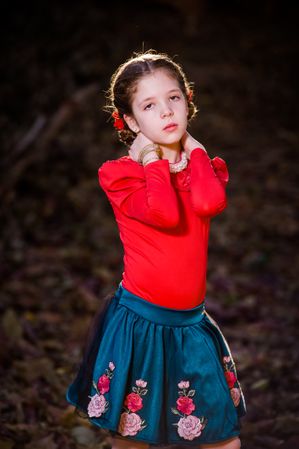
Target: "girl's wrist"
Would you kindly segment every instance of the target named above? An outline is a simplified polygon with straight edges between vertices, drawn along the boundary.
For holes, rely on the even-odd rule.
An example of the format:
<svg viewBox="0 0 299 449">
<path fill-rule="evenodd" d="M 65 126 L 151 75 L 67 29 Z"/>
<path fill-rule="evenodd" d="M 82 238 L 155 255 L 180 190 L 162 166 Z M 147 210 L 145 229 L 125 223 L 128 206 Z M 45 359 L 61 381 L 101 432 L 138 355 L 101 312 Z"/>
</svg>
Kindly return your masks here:
<svg viewBox="0 0 299 449">
<path fill-rule="evenodd" d="M 145 155 L 142 159 L 142 165 L 144 166 L 151 162 L 156 161 L 161 159 L 155 150 L 152 150 L 145 154 Z"/>
<path fill-rule="evenodd" d="M 138 159 L 138 162 L 144 165 L 144 163 L 146 163 L 149 157 L 152 159 L 156 158 L 155 159 L 157 160 L 161 158 L 162 157 L 162 153 L 160 147 L 156 144 L 152 143 L 147 145 L 140 151 Z"/>
</svg>

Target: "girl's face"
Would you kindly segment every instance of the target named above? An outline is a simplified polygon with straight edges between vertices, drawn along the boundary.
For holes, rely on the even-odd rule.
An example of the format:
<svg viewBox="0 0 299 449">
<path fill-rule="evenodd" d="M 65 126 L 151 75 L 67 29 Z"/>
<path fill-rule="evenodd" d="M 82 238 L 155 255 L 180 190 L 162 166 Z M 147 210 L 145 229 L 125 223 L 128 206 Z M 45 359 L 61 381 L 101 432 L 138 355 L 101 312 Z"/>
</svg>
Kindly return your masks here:
<svg viewBox="0 0 299 449">
<path fill-rule="evenodd" d="M 133 96 L 132 103 L 132 108 L 133 116 L 124 116 L 129 128 L 134 131 L 139 130 L 148 138 L 155 143 L 165 147 L 176 149 L 180 149 L 180 141 L 185 132 L 187 127 L 188 107 L 187 102 L 180 88 L 177 80 L 169 75 L 166 70 L 160 69 L 151 74 L 147 75 L 139 80 L 136 91 Z"/>
</svg>

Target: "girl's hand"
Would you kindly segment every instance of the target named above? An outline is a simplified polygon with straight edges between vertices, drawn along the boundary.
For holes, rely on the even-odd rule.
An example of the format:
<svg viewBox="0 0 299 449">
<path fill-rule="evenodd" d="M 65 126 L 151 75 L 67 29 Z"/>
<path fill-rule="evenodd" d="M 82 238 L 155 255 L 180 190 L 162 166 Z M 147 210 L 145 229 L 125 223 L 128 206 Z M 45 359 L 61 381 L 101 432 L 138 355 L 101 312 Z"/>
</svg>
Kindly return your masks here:
<svg viewBox="0 0 299 449">
<path fill-rule="evenodd" d="M 139 155 L 141 151 L 146 145 L 154 143 L 149 139 L 145 136 L 145 135 L 140 132 L 139 132 L 136 137 L 128 152 L 130 157 L 135 161 L 138 161 Z"/>
<path fill-rule="evenodd" d="M 196 148 L 200 148 L 207 153 L 203 145 L 196 140 L 186 131 L 184 135 L 181 140 L 182 145 L 186 153 L 188 159 L 190 159 L 191 152 Z"/>
</svg>

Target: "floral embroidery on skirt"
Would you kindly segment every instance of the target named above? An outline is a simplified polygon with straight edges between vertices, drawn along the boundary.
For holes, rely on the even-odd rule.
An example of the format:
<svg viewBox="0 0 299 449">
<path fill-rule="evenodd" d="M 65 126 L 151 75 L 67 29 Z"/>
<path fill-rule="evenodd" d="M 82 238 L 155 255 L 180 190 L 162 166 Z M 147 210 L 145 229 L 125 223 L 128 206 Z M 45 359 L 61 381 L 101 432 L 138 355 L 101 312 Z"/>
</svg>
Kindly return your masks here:
<svg viewBox="0 0 299 449">
<path fill-rule="evenodd" d="M 233 402 L 236 408 L 239 405 L 241 397 L 241 393 L 238 380 L 237 379 L 235 365 L 230 356 L 224 356 L 223 358 L 224 370 L 225 377 L 228 385 Z"/>
<path fill-rule="evenodd" d="M 94 417 L 98 418 L 99 417 L 108 410 L 109 406 L 109 402 L 105 398 L 104 394 L 108 392 L 110 388 L 110 380 L 112 379 L 115 366 L 113 362 L 109 362 L 109 367 L 101 377 L 99 378 L 97 383 L 93 380 L 93 386 L 96 390 L 96 394 L 92 396 L 89 396 L 90 400 L 87 411 L 89 417 Z"/>
<path fill-rule="evenodd" d="M 192 398 L 195 394 L 195 390 L 189 389 L 190 385 L 190 381 L 185 381 L 181 380 L 178 384 L 180 391 L 178 392 L 179 396 L 180 396 L 176 402 L 177 405 L 176 408 L 171 408 L 172 413 L 179 415 L 181 417 L 178 422 L 173 424 L 173 425 L 177 426 L 177 430 L 180 437 L 190 441 L 199 436 L 200 436 L 207 423 L 207 419 L 203 416 L 199 418 L 191 414 L 196 408 Z"/>
<path fill-rule="evenodd" d="M 141 379 L 136 380 L 137 389 L 134 385 L 132 388 L 133 392 L 127 395 L 124 402 L 124 406 L 125 412 L 122 413 L 121 416 L 118 429 L 119 433 L 124 436 L 131 436 L 135 435 L 147 426 L 142 418 L 135 412 L 141 410 L 143 407 L 143 400 L 141 396 L 145 396 L 148 391 L 145 387 L 147 386 L 147 382 Z"/>
<path fill-rule="evenodd" d="M 210 444 L 240 434 L 240 419 L 246 412 L 246 404 L 231 351 L 218 325 L 206 311 L 204 303 L 192 309 L 181 310 L 164 308 L 135 295 L 125 289 L 120 285 L 118 290 L 96 317 L 93 332 L 76 377 L 67 390 L 66 400 L 88 416 L 92 424 L 110 431 L 112 436 L 121 436 L 154 445 L 193 444 Z M 196 347 L 196 356 L 185 365 Z M 155 394 L 151 394 L 153 384 L 155 388 Z M 113 362 L 106 358 L 109 353 Z"/>
</svg>

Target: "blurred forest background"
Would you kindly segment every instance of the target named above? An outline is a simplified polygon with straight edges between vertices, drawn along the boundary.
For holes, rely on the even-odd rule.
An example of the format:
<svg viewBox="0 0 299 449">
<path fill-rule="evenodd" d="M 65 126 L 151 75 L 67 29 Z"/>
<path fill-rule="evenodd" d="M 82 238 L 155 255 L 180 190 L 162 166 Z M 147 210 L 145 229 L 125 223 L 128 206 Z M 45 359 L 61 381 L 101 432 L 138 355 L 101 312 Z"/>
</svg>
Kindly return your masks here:
<svg viewBox="0 0 299 449">
<path fill-rule="evenodd" d="M 116 0 L 112 2 L 88 1 L 59 2 L 52 1 L 2 3 L 1 100 L 1 283 L 0 298 L 1 324 L 0 413 L 1 419 L 0 449 L 58 449 L 97 448 L 110 445 L 107 435 L 77 415 L 64 399 L 65 391 L 75 372 L 88 326 L 101 298 L 116 288 L 121 278 L 123 253 L 111 207 L 98 185 L 97 169 L 106 159 L 114 159 L 126 154 L 126 148 L 118 142 L 110 118 L 102 109 L 111 73 L 134 52 L 152 48 L 174 55 L 195 85 L 195 100 L 201 109 L 190 130 L 205 146 L 210 157 L 221 156 L 227 163 L 230 174 L 227 209 L 212 221 L 209 247 L 207 302 L 210 313 L 219 323 L 233 350 L 249 410 L 242 422 L 242 447 L 249 449 L 277 448 L 294 449 L 299 448 L 298 293 L 298 248 L 296 244 L 298 233 L 298 133 L 298 99 L 295 95 L 299 77 L 294 65 L 298 60 L 298 8 L 278 1 L 162 0 L 134 3 Z"/>
</svg>

